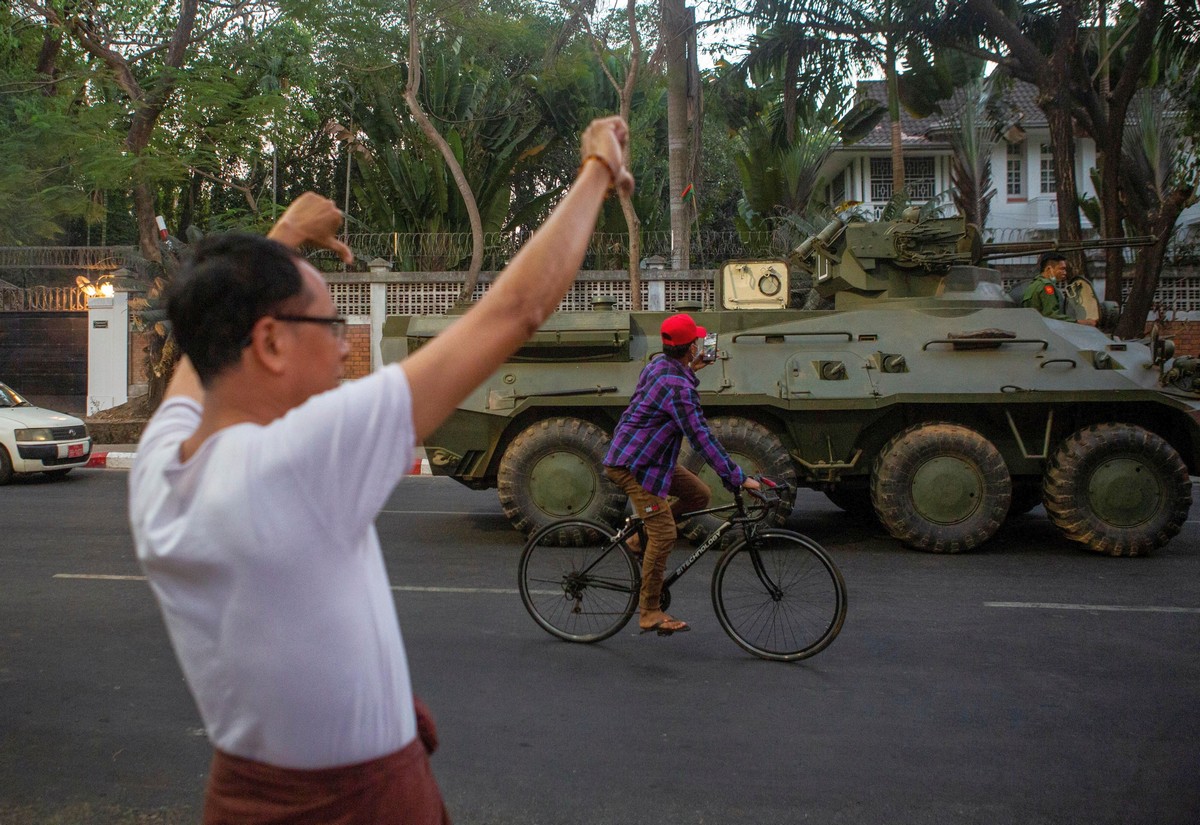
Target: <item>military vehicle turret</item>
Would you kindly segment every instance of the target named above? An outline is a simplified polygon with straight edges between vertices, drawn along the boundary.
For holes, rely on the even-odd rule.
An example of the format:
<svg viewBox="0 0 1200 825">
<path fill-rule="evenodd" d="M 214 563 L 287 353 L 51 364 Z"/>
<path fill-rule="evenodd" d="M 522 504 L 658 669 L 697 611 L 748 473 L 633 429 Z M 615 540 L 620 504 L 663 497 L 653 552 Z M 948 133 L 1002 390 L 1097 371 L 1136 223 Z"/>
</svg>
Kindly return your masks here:
<svg viewBox="0 0 1200 825">
<path fill-rule="evenodd" d="M 1048 319 L 1013 302 L 996 271 L 978 264 L 1004 250 L 983 247 L 974 228 L 955 218 L 922 221 L 831 223 L 781 261 L 732 261 L 719 270 L 713 310 L 692 312 L 698 323 L 717 334 L 718 361 L 698 374 L 709 424 L 742 467 L 823 491 L 843 509 L 874 513 L 891 534 L 908 546 L 934 552 L 958 552 L 986 543 L 1010 513 L 1026 512 L 1041 503 L 1062 535 L 1102 554 L 1140 556 L 1176 536 L 1191 506 L 1190 474 L 1200 472 L 1200 360 L 1174 357 L 1170 340 L 1116 341 L 1096 327 Z M 622 519 L 626 501 L 598 470 L 607 442 L 646 361 L 660 351 L 659 325 L 669 312 L 627 312 L 605 309 L 557 314 L 427 441 L 431 470 L 474 488 L 495 488 L 513 525 L 526 532 L 557 518 L 576 514 L 612 523 Z M 451 320 L 440 315 L 388 318 L 382 343 L 385 360 L 399 359 L 436 335 Z M 682 461 L 708 481 L 718 501 L 725 491 L 686 443 Z M 1102 323 L 1103 306 L 1092 297 L 1076 313 Z"/>
</svg>

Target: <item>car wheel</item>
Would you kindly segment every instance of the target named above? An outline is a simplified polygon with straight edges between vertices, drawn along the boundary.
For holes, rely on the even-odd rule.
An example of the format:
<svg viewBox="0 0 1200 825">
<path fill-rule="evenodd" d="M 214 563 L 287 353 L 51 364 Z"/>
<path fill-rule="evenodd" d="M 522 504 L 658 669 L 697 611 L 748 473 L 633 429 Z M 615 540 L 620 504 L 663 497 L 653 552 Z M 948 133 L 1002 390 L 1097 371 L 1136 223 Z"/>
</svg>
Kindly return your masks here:
<svg viewBox="0 0 1200 825">
<path fill-rule="evenodd" d="M 7 450 L 0 444 L 0 485 L 8 484 L 12 480 L 13 474 L 13 466 Z"/>
</svg>

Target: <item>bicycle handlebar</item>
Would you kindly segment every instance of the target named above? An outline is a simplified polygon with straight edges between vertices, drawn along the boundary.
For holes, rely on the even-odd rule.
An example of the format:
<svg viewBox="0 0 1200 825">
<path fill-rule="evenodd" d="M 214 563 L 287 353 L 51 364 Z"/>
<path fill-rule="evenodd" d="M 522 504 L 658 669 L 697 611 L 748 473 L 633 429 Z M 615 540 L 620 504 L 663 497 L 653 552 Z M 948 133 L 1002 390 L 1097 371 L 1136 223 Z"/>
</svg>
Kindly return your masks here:
<svg viewBox="0 0 1200 825">
<path fill-rule="evenodd" d="M 753 476 L 762 486 L 757 490 L 740 488 L 733 493 L 740 514 L 746 516 L 746 509 L 741 494 L 744 491 L 760 502 L 761 507 L 755 509 L 761 510 L 755 521 L 765 518 L 771 507 L 785 501 L 784 495 L 794 492 L 794 488 L 786 482 L 774 480 L 761 475 Z"/>
</svg>

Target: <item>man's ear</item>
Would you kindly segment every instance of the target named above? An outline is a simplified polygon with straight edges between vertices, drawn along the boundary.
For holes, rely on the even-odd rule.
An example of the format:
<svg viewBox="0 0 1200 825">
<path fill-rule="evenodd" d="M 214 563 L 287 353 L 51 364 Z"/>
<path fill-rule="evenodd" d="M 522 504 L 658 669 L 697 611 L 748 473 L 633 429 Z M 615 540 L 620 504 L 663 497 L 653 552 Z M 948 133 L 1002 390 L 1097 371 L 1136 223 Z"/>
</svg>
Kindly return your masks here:
<svg viewBox="0 0 1200 825">
<path fill-rule="evenodd" d="M 255 366 L 272 374 L 281 374 L 285 367 L 285 360 L 290 340 L 283 332 L 283 325 L 269 316 L 264 316 L 255 323 L 250 334 L 250 345 L 243 351 L 243 360 L 250 358 Z"/>
</svg>

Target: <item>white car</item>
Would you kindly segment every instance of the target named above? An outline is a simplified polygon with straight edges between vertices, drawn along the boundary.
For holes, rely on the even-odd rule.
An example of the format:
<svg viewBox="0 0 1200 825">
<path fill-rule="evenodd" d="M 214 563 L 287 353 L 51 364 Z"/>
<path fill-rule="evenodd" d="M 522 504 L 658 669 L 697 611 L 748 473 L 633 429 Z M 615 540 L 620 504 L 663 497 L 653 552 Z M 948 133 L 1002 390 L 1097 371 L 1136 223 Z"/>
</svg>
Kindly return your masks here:
<svg viewBox="0 0 1200 825">
<path fill-rule="evenodd" d="M 34 406 L 6 385 L 0 383 L 0 486 L 9 483 L 15 473 L 30 473 L 41 472 L 54 476 L 66 475 L 73 468 L 86 465 L 90 457 L 92 442 L 83 421 L 75 417 Z"/>
</svg>

